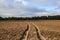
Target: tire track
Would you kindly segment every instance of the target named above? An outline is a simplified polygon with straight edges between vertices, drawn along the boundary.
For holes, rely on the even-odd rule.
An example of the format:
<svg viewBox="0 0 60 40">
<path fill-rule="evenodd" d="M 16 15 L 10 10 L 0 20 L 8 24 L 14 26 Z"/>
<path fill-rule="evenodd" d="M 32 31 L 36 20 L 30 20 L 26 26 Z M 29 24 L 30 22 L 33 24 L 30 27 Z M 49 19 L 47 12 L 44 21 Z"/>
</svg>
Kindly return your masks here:
<svg viewBox="0 0 60 40">
<path fill-rule="evenodd" d="M 27 28 L 22 35 L 23 36 L 19 39 L 22 40 L 28 40 L 28 36 L 30 29 L 29 25 L 30 26 L 28 23 Z"/>
<path fill-rule="evenodd" d="M 30 23 L 33 24 L 36 30 L 37 38 L 40 40 L 46 40 L 46 38 L 42 36 L 40 31 L 38 27 L 38 25 L 37 27 L 34 23 Z"/>
<path fill-rule="evenodd" d="M 28 23 L 27 21 L 27 28 L 22 35 L 23 36 L 19 39 L 21 40 L 29 40 L 28 37 L 31 30 L 30 25 L 32 24 L 36 31 L 37 38 L 39 38 L 36 40 L 46 40 L 41 34 L 41 33 L 38 27 L 33 23 Z"/>
</svg>

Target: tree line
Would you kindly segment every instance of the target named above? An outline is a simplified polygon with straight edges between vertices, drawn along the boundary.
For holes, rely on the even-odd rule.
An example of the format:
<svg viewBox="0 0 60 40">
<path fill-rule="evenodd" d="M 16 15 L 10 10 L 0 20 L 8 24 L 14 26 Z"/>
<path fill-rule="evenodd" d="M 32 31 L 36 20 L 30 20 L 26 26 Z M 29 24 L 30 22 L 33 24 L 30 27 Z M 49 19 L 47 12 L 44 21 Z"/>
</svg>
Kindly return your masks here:
<svg viewBox="0 0 60 40">
<path fill-rule="evenodd" d="M 0 20 L 60 20 L 60 15 L 55 15 L 57 16 L 41 16 L 29 17 L 4 17 L 6 18 L 0 17 Z"/>
</svg>

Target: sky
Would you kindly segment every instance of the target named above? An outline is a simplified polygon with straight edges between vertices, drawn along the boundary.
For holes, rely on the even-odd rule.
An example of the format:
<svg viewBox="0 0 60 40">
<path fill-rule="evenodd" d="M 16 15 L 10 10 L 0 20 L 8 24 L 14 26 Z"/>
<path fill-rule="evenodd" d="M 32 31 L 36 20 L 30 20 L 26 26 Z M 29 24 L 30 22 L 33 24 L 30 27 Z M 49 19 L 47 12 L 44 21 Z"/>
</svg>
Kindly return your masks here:
<svg viewBox="0 0 60 40">
<path fill-rule="evenodd" d="M 56 15 L 60 15 L 60 0 L 0 0 L 0 16 L 5 17 L 26 17 L 39 16 L 43 16 Z"/>
</svg>

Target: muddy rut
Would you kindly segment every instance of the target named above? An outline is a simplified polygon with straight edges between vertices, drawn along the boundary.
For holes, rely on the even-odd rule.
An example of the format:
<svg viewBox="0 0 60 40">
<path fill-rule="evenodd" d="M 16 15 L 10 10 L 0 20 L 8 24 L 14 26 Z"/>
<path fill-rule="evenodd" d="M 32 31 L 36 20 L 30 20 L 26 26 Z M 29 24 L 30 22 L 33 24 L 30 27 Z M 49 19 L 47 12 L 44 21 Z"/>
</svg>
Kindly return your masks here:
<svg viewBox="0 0 60 40">
<path fill-rule="evenodd" d="M 19 39 L 22 40 L 46 40 L 45 37 L 42 36 L 40 32 L 40 29 L 33 23 L 27 23 L 27 28 L 22 35 L 23 36 Z"/>
</svg>

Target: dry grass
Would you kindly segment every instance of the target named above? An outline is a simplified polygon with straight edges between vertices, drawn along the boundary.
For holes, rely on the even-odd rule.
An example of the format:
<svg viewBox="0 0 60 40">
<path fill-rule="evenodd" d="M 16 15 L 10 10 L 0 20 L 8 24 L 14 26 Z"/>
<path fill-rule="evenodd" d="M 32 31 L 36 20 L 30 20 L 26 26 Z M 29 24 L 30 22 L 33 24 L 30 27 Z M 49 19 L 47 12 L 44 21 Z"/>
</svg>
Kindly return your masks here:
<svg viewBox="0 0 60 40">
<path fill-rule="evenodd" d="M 19 22 L 11 21 L 0 21 L 0 40 L 19 40 L 21 36 L 26 28 L 26 23 Z"/>
<path fill-rule="evenodd" d="M 60 20 L 40 20 L 36 21 L 35 20 L 31 21 L 0 21 L 0 40 L 20 40 L 21 37 L 23 33 L 27 27 L 26 28 L 27 23 L 25 22 L 31 22 L 37 25 L 40 30 L 42 35 L 47 39 L 45 40 L 60 40 Z M 36 30 L 34 29 L 32 24 L 30 25 L 31 27 L 30 28 L 31 30 L 28 37 L 29 39 L 33 40 L 33 38 L 35 38 L 34 40 L 37 40 L 35 39 L 37 38 L 33 36 L 36 36 L 34 31 Z"/>
<path fill-rule="evenodd" d="M 45 20 L 41 21 L 42 20 L 33 22 L 34 23 L 38 26 L 41 31 L 41 34 L 48 40 L 60 40 L 60 20 Z"/>
</svg>

